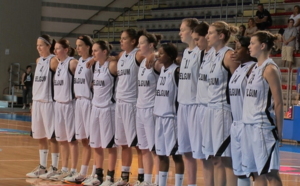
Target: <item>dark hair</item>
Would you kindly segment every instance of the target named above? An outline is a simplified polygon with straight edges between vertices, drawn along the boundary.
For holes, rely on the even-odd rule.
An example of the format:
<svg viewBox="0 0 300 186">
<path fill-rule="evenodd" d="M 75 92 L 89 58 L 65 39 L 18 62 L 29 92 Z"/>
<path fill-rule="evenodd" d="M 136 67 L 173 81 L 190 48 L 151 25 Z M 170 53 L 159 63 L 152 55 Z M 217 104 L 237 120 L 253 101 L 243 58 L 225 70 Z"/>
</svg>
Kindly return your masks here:
<svg viewBox="0 0 300 186">
<path fill-rule="evenodd" d="M 161 46 L 160 46 L 171 59 L 174 63 L 175 62 L 178 55 L 178 51 L 176 46 L 172 43 L 163 43 L 165 44 L 161 44 Z"/>
<path fill-rule="evenodd" d="M 241 32 L 241 36 L 244 36 L 246 29 L 245 25 L 241 24 L 243 25 L 238 26 L 241 27 L 243 28 L 242 34 Z"/>
<path fill-rule="evenodd" d="M 137 30 L 130 28 L 127 29 L 122 31 L 121 33 L 126 32 L 129 37 L 131 40 L 135 40 L 134 48 L 135 47 L 139 44 L 138 43 L 139 38 L 144 32 L 144 30 L 135 31 Z"/>
<path fill-rule="evenodd" d="M 193 31 L 194 32 L 201 36 L 205 36 L 204 37 L 207 35 L 209 27 L 209 24 L 206 22 L 204 21 L 202 22 L 195 27 Z"/>
<path fill-rule="evenodd" d="M 235 26 L 230 25 L 223 21 L 217 21 L 213 23 L 210 25 L 215 27 L 218 34 L 219 34 L 223 33 L 224 35 L 224 40 L 226 44 L 229 39 L 231 35 L 231 34 L 235 34 L 238 33 L 238 28 Z"/>
<path fill-rule="evenodd" d="M 76 38 L 84 42 L 85 44 L 86 45 L 90 47 L 89 50 L 89 55 L 92 55 L 92 47 L 94 42 L 90 36 L 86 35 L 81 35 L 83 36 L 78 36 L 80 37 Z"/>
<path fill-rule="evenodd" d="M 157 46 L 161 40 L 162 39 L 162 35 L 160 34 L 153 34 L 146 32 L 148 31 L 143 30 L 142 35 L 140 36 L 145 36 L 147 38 L 147 42 L 149 43 L 153 43 L 153 46 L 155 50 L 157 50 Z"/>
<path fill-rule="evenodd" d="M 265 6 L 261 3 L 258 3 L 257 6 L 261 6 L 263 7 Z"/>
<path fill-rule="evenodd" d="M 193 30 L 194 30 L 195 27 L 199 24 L 199 20 L 196 18 L 186 18 L 182 20 L 182 24 L 184 21 L 190 29 Z"/>
<path fill-rule="evenodd" d="M 295 23 L 294 19 L 288 19 L 288 24 L 290 21 L 294 21 L 292 22 Z"/>
<path fill-rule="evenodd" d="M 268 51 L 272 49 L 271 48 L 274 46 L 274 42 L 277 38 L 276 36 L 271 33 L 267 31 L 259 31 L 255 32 L 252 36 L 253 37 L 257 37 L 259 42 L 261 43 L 265 43 L 267 45 L 267 49 Z"/>
<path fill-rule="evenodd" d="M 298 15 L 300 12 L 300 6 L 298 5 L 296 5 L 293 7 L 298 9 Z"/>
<path fill-rule="evenodd" d="M 32 68 L 32 66 L 31 65 L 27 65 L 26 67 L 26 71 L 28 68 Z"/>
<path fill-rule="evenodd" d="M 45 34 L 40 36 L 44 42 L 45 44 L 49 46 L 50 44 L 50 53 L 53 54 L 54 54 L 54 49 L 56 41 L 57 40 L 52 39 L 50 35 Z"/>
<path fill-rule="evenodd" d="M 255 22 L 254 18 L 249 18 L 248 21 L 248 28 L 250 28 L 249 25 L 249 20 L 250 22 L 250 19 L 255 26 Z"/>
<path fill-rule="evenodd" d="M 71 47 L 69 41 L 65 39 L 60 39 L 60 40 L 56 42 L 61 45 L 63 45 L 61 46 L 65 49 L 68 48 L 68 55 L 70 56 L 74 56 L 75 52 L 75 49 Z"/>
<path fill-rule="evenodd" d="M 240 36 L 242 37 L 238 37 L 238 41 L 241 45 L 242 47 L 249 51 L 249 50 L 248 46 L 249 48 L 251 38 L 250 37 Z M 256 58 L 254 58 L 249 55 L 251 59 L 251 60 L 256 61 L 257 61 Z"/>
<path fill-rule="evenodd" d="M 107 56 L 109 56 L 111 51 L 113 47 L 113 46 L 106 41 L 102 40 L 99 40 L 94 43 L 95 44 L 99 45 L 99 47 L 100 47 L 102 51 L 107 50 Z"/>
</svg>

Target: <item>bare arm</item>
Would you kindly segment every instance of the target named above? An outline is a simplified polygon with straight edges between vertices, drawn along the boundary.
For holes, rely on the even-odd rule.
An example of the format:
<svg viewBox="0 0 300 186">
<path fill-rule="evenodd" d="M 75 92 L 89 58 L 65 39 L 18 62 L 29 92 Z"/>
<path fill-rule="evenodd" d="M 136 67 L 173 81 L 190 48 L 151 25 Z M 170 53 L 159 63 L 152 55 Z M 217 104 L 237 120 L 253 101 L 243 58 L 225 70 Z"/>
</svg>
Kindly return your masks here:
<svg viewBox="0 0 300 186">
<path fill-rule="evenodd" d="M 232 75 L 236 69 L 237 69 L 240 64 L 236 62 L 235 62 L 231 59 L 231 55 L 233 51 L 229 50 L 228 50 L 225 55 L 224 59 L 224 63 L 225 67 L 229 69 Z"/>
<path fill-rule="evenodd" d="M 140 64 L 143 60 L 145 57 L 141 55 L 141 52 L 139 51 L 138 50 L 135 57 L 138 64 L 139 63 Z"/>
<path fill-rule="evenodd" d="M 74 76 L 75 72 L 78 62 L 76 59 L 72 59 L 70 62 L 70 67 L 69 65 L 70 70 Z"/>
<path fill-rule="evenodd" d="M 300 19 L 298 19 L 296 23 L 293 25 L 296 27 L 300 26 Z"/>
<path fill-rule="evenodd" d="M 117 76 L 117 61 L 110 61 L 109 64 L 109 70 L 112 75 Z"/>
<path fill-rule="evenodd" d="M 275 122 L 276 128 L 277 126 L 279 140 L 283 139 L 282 138 L 282 133 L 283 113 L 283 100 L 281 88 L 281 83 L 279 71 L 274 65 L 268 65 L 265 70 L 263 74 L 264 77 L 268 83 L 269 84 L 273 99 L 274 99 L 274 105 L 275 115 L 276 119 Z"/>
<path fill-rule="evenodd" d="M 59 63 L 58 59 L 56 57 L 52 57 L 54 58 L 51 58 L 50 63 L 50 69 L 55 72 Z"/>
</svg>

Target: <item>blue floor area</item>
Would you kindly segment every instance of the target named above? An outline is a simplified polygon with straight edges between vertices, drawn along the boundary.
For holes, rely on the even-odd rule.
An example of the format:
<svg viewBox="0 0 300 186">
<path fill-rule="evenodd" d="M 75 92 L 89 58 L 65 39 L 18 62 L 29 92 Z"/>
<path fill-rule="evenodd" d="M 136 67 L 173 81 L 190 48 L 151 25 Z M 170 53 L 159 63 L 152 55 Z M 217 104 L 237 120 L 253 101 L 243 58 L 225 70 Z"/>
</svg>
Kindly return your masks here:
<svg viewBox="0 0 300 186">
<path fill-rule="evenodd" d="M 17 134 L 28 135 L 31 133 L 28 131 L 21 130 L 11 129 L 0 129 L 0 133 L 11 134 Z"/>
<path fill-rule="evenodd" d="M 280 151 L 290 152 L 295 153 L 300 153 L 300 146 L 299 145 L 295 145 L 283 144 L 284 145 L 280 147 Z"/>
<path fill-rule="evenodd" d="M 0 115 L 0 119 L 4 119 L 15 120 L 22 121 L 31 122 L 31 116 L 25 116 L 13 114 L 1 113 Z"/>
</svg>

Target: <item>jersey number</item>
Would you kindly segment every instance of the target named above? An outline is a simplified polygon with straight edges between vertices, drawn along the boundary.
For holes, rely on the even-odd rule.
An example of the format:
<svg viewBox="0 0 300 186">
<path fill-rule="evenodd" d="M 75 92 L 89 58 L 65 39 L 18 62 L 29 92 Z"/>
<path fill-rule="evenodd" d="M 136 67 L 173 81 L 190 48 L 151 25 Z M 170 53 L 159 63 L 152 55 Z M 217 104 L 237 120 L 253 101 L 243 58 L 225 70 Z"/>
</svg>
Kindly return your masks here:
<svg viewBox="0 0 300 186">
<path fill-rule="evenodd" d="M 191 60 L 187 59 L 185 65 L 185 67 L 183 68 L 187 69 L 189 65 L 190 61 Z"/>
<path fill-rule="evenodd" d="M 211 68 L 210 73 L 214 73 L 213 72 L 216 66 L 216 64 L 213 64 Z"/>
<path fill-rule="evenodd" d="M 237 82 L 238 78 L 239 80 L 240 75 L 236 75 L 231 82 L 232 84 Z"/>
<path fill-rule="evenodd" d="M 166 77 L 160 77 L 161 79 L 160 85 L 164 86 L 166 81 Z"/>
</svg>

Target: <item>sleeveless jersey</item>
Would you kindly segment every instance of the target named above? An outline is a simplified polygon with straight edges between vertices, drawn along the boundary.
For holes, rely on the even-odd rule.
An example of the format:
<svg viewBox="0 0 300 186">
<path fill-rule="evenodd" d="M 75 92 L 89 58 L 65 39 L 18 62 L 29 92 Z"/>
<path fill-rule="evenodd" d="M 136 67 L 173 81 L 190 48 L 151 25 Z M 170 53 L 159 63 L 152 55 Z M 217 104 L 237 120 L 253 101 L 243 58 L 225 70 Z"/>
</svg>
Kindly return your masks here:
<svg viewBox="0 0 300 186">
<path fill-rule="evenodd" d="M 158 74 L 155 73 L 153 68 L 149 69 L 147 69 L 145 65 L 147 59 L 145 58 L 142 62 L 139 69 L 138 76 L 138 97 L 136 107 L 141 108 L 146 108 L 153 107 L 154 105 L 156 89 L 158 77 Z"/>
<path fill-rule="evenodd" d="M 232 76 L 229 82 L 229 90 L 230 102 L 232 106 L 231 109 L 234 122 L 235 121 L 241 121 L 242 119 L 243 102 L 245 90 L 247 82 L 247 74 L 251 68 L 255 63 L 256 62 L 251 61 L 240 65 L 235 71 Z"/>
<path fill-rule="evenodd" d="M 177 94 L 178 88 L 175 81 L 174 73 L 178 66 L 175 64 L 170 65 L 166 70 L 164 66 L 163 66 L 157 83 L 156 94 L 154 108 L 154 115 L 162 117 L 175 117 L 176 115 L 176 106 Z"/>
<path fill-rule="evenodd" d="M 227 51 L 232 49 L 226 46 L 225 46 L 217 52 L 215 51 L 214 57 L 213 57 L 211 65 L 211 68 L 208 75 L 208 80 L 209 84 L 208 89 L 208 93 L 209 103 L 213 104 L 216 103 L 225 103 L 230 104 L 228 87 L 228 83 L 231 77 L 230 71 L 224 67 L 223 62 L 223 60 Z"/>
<path fill-rule="evenodd" d="M 73 84 L 74 77 L 70 70 L 69 69 L 69 65 L 71 60 L 75 58 L 71 57 L 67 57 L 65 60 L 59 63 L 54 77 L 54 99 L 58 102 L 66 103 L 72 101 L 75 97 L 74 93 Z"/>
<path fill-rule="evenodd" d="M 114 93 L 116 78 L 110 73 L 109 68 L 109 63 L 107 60 L 101 67 L 98 61 L 97 64 L 96 62 L 93 78 L 93 87 L 94 93 L 92 101 L 92 104 L 97 107 L 106 107 L 114 103 L 115 103 L 114 97 Z"/>
<path fill-rule="evenodd" d="M 196 102 L 197 86 L 197 81 L 199 74 L 201 51 L 198 47 L 196 47 L 191 51 L 187 50 L 189 48 L 185 49 L 181 63 L 180 68 L 179 80 L 178 89 L 178 102 L 182 104 L 195 104 Z"/>
<path fill-rule="evenodd" d="M 36 67 L 34 76 L 32 93 L 33 97 L 32 99 L 36 101 L 49 102 L 53 102 L 54 100 L 53 78 L 55 72 L 50 69 L 50 65 L 51 59 L 55 56 L 53 55 L 52 54 L 45 58 L 41 57 L 39 59 Z"/>
<path fill-rule="evenodd" d="M 215 52 L 213 47 L 211 47 L 209 51 L 207 51 L 204 55 L 203 60 L 200 66 L 199 73 L 199 75 L 197 85 L 197 90 L 196 103 L 200 104 L 204 104 L 207 105 L 209 100 L 208 99 L 208 74 L 211 68 L 211 64 L 214 53 Z"/>
<path fill-rule="evenodd" d="M 27 87 L 31 87 L 33 83 L 33 77 L 32 73 L 27 74 L 27 72 L 25 72 L 25 75 L 23 81 L 25 86 Z"/>
<path fill-rule="evenodd" d="M 92 99 L 92 93 L 91 89 L 93 74 L 93 69 L 91 68 L 87 68 L 85 62 L 89 61 L 92 57 L 90 57 L 84 60 L 83 61 L 82 56 L 79 60 L 74 76 L 74 88 L 75 96 L 78 97 L 84 97 L 88 99 Z"/>
<path fill-rule="evenodd" d="M 254 124 L 256 123 L 263 124 L 261 123 L 275 125 L 274 122 L 275 114 L 273 109 L 274 105 L 273 99 L 269 84 L 263 76 L 263 73 L 267 65 L 274 65 L 278 68 L 274 61 L 270 58 L 269 58 L 260 66 L 255 65 L 248 79 L 245 94 L 243 110 L 243 122 L 246 124 Z"/>
<path fill-rule="evenodd" d="M 126 102 L 136 102 L 137 100 L 137 92 L 138 86 L 137 88 L 138 77 L 138 73 L 139 67 L 136 63 L 135 55 L 138 50 L 137 48 L 127 54 L 124 52 L 118 62 L 117 68 L 118 78 L 118 84 L 116 94 L 116 98 Z"/>
</svg>

